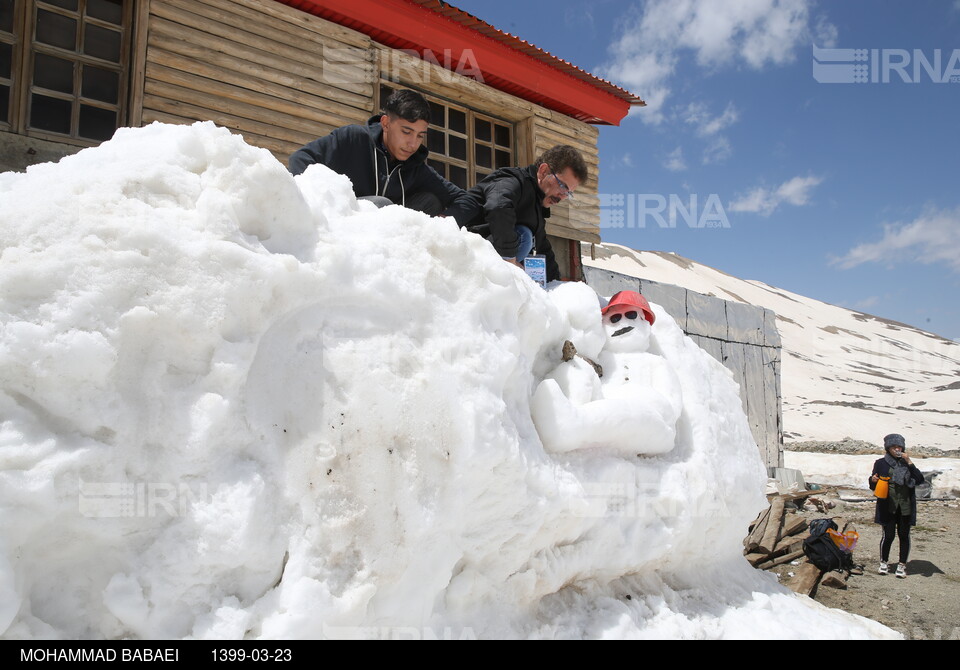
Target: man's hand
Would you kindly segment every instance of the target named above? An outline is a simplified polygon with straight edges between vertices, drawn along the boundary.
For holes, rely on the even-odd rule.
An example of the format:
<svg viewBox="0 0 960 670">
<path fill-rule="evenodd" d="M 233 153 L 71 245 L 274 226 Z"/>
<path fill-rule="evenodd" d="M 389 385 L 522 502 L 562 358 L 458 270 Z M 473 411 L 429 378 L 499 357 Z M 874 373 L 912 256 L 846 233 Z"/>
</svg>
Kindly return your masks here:
<svg viewBox="0 0 960 670">
<path fill-rule="evenodd" d="M 508 259 L 503 259 L 507 262 L 513 264 L 518 267 L 522 268 L 523 266 L 514 258 L 506 258 Z"/>
</svg>

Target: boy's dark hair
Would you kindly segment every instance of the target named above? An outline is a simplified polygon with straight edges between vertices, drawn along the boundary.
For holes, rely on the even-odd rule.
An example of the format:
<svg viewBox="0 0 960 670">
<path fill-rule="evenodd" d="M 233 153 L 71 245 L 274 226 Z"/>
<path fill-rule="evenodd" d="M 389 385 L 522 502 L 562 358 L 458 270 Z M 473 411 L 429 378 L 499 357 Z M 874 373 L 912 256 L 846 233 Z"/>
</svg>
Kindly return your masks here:
<svg viewBox="0 0 960 670">
<path fill-rule="evenodd" d="M 545 151 L 535 162 L 536 167 L 545 162 L 553 172 L 558 173 L 569 168 L 581 183 L 587 182 L 589 175 L 588 168 L 582 154 L 572 146 L 566 145 L 557 145 Z"/>
<path fill-rule="evenodd" d="M 415 91 L 407 89 L 399 89 L 392 92 L 383 106 L 383 113 L 393 118 L 401 118 L 409 122 L 416 122 L 422 120 L 430 121 L 430 106 L 424 96 Z"/>
</svg>

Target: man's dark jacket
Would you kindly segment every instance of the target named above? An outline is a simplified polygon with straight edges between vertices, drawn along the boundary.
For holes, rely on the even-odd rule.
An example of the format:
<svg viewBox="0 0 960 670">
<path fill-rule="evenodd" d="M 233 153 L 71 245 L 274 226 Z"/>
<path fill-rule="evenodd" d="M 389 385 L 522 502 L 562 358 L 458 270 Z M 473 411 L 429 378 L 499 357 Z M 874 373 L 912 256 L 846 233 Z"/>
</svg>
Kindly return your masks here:
<svg viewBox="0 0 960 670">
<path fill-rule="evenodd" d="M 475 202 L 460 201 L 448 210 L 448 214 L 455 217 L 460 225 L 488 239 L 502 257 L 513 258 L 518 254 L 519 236 L 516 231 L 516 225 L 524 225 L 533 232 L 535 253 L 545 256 L 547 267 L 547 281 L 560 280 L 560 270 L 546 232 L 546 220 L 550 215 L 550 209 L 543 206 L 545 194 L 539 187 L 536 175 L 538 166 L 532 165 L 527 167 L 500 168 L 489 175 L 467 192 Z"/>
<path fill-rule="evenodd" d="M 350 178 L 356 197 L 379 195 L 403 206 L 406 200 L 421 192 L 428 192 L 437 196 L 444 211 L 460 199 L 469 200 L 466 191 L 445 180 L 425 162 L 430 152 L 423 144 L 407 161 L 399 162 L 392 158 L 385 149 L 382 141 L 383 129 L 380 123 L 381 115 L 369 118 L 367 125 L 350 125 L 337 128 L 328 135 L 314 140 L 293 153 L 288 162 L 288 170 L 295 175 L 302 174 L 310 164 L 320 163 Z M 457 210 L 462 213 L 472 210 L 473 206 L 465 205 Z"/>
</svg>

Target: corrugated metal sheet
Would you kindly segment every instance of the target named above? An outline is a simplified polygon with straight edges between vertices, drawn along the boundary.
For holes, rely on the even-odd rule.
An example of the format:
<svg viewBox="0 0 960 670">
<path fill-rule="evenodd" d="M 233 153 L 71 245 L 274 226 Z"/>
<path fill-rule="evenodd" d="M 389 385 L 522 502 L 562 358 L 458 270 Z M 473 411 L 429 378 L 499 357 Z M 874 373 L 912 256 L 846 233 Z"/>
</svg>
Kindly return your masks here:
<svg viewBox="0 0 960 670">
<path fill-rule="evenodd" d="M 519 52 L 544 63 L 557 70 L 589 83 L 598 89 L 611 94 L 633 105 L 646 105 L 642 99 L 626 90 L 592 74 L 569 62 L 559 58 L 540 48 L 518 37 L 497 28 L 441 0 L 406 0 L 444 16 L 476 32 L 501 43 Z"/>
<path fill-rule="evenodd" d="M 427 11 L 463 27 L 480 37 L 491 40 L 507 48 L 519 58 L 530 58 L 556 72 L 580 81 L 596 91 L 597 96 L 612 96 L 628 106 L 641 106 L 646 105 L 642 99 L 626 90 L 594 75 L 571 63 L 561 59 L 509 33 L 500 30 L 442 0 L 402 0 L 410 5 L 411 12 Z M 275 0 L 369 36 L 373 40 L 392 48 L 416 51 L 422 50 L 425 46 L 397 36 L 388 26 L 375 25 L 372 20 L 360 20 L 346 16 L 328 5 L 322 6 L 310 0 Z M 483 69 L 484 83 L 500 90 L 587 123 L 598 124 L 609 124 L 611 120 L 598 118 L 565 101 L 550 95 L 549 91 L 537 91 L 514 83 L 497 73 Z"/>
</svg>

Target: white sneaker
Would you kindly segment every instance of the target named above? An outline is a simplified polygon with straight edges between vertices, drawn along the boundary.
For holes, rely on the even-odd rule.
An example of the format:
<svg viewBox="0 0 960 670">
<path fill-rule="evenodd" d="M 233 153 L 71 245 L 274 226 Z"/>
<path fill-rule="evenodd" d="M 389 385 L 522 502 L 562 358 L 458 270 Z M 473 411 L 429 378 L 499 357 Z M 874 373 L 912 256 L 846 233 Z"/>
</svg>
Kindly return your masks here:
<svg viewBox="0 0 960 670">
<path fill-rule="evenodd" d="M 886 575 L 889 571 L 887 562 L 881 561 L 878 569 L 878 573 L 882 575 Z"/>
<path fill-rule="evenodd" d="M 907 576 L 906 573 L 905 564 L 899 563 L 896 570 L 896 577 L 900 578 L 904 578 Z"/>
</svg>

